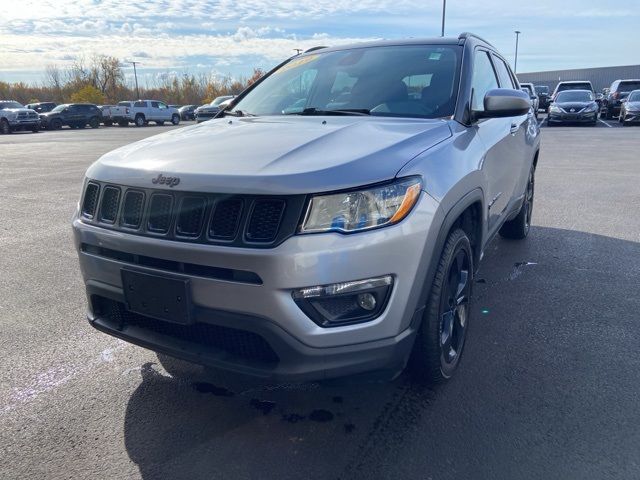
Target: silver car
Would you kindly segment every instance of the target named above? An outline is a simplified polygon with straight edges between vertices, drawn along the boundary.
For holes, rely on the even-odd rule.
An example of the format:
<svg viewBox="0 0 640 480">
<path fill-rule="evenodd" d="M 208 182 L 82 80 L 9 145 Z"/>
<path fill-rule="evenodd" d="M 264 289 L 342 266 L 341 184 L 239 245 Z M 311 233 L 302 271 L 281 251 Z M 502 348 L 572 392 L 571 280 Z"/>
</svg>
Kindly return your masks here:
<svg viewBox="0 0 640 480">
<path fill-rule="evenodd" d="M 410 363 L 415 374 L 435 383 L 450 378 L 458 367 L 472 316 L 471 302 L 474 277 L 487 244 L 498 233 L 507 238 L 524 239 L 529 232 L 534 196 L 534 176 L 541 141 L 529 101 L 504 58 L 487 42 L 469 33 L 455 38 L 397 40 L 318 49 L 288 59 L 234 99 L 221 118 L 149 138 L 107 153 L 89 168 L 73 225 L 89 305 L 88 320 L 96 329 L 149 349 L 212 367 L 278 380 L 313 380 L 372 371 L 393 378 Z"/>
</svg>

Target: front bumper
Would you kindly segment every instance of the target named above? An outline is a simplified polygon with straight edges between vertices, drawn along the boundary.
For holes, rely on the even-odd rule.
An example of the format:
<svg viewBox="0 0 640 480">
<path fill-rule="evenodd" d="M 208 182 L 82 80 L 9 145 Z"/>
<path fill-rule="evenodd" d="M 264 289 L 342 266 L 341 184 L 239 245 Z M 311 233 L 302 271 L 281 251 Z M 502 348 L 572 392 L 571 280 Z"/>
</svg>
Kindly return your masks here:
<svg viewBox="0 0 640 480">
<path fill-rule="evenodd" d="M 399 225 L 352 235 L 332 233 L 293 236 L 274 249 L 260 249 L 191 244 L 144 237 L 108 230 L 85 224 L 77 219 L 73 223 L 76 245 L 89 300 L 89 321 L 98 329 L 141 346 L 206 365 L 279 380 L 310 380 L 347 375 L 375 370 L 399 371 L 406 364 L 422 313 L 418 292 L 422 290 L 437 233 L 431 227 L 439 204 L 423 193 L 413 212 Z M 253 272 L 262 279 L 262 284 L 236 282 L 163 271 L 159 268 L 136 265 L 135 270 L 190 279 L 196 324 L 204 327 L 217 326 L 255 334 L 263 339 L 274 352 L 278 361 L 268 362 L 234 354 L 234 349 L 219 348 L 219 343 L 203 345 L 189 332 L 167 333 L 166 322 L 159 321 L 158 328 L 144 328 L 147 316 L 124 323 L 118 314 L 104 315 L 104 309 L 95 306 L 104 300 L 121 309 L 125 298 L 122 289 L 121 268 L 132 266 L 125 262 L 87 252 L 82 245 L 94 245 L 105 249 L 178 262 Z M 394 275 L 394 285 L 386 308 L 380 316 L 370 322 L 330 328 L 320 327 L 305 315 L 292 298 L 292 291 L 299 288 L 388 275 Z"/>
<path fill-rule="evenodd" d="M 19 129 L 23 128 L 25 129 L 40 128 L 41 123 L 39 119 L 18 119 L 10 121 L 9 120 L 9 124 L 12 129 Z"/>
<path fill-rule="evenodd" d="M 569 113 L 559 112 L 561 113 L 550 112 L 548 116 L 548 122 L 553 123 L 593 123 L 597 121 L 598 111 L 592 111 L 590 112 Z"/>
<path fill-rule="evenodd" d="M 640 121 L 640 112 L 632 111 L 634 112 L 626 112 L 624 116 L 621 120 L 626 123 L 639 123 Z"/>
</svg>

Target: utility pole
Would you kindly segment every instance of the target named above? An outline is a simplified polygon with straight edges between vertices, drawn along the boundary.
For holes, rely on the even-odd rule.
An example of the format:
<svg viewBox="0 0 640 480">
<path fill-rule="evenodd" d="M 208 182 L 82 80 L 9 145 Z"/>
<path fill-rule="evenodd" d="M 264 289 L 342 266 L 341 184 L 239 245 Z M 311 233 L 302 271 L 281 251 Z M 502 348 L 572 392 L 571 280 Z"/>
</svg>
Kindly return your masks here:
<svg viewBox="0 0 640 480">
<path fill-rule="evenodd" d="M 518 49 L 519 38 L 519 34 L 522 32 L 517 30 L 515 31 L 516 37 L 515 55 L 514 66 L 514 74 L 518 73 L 517 72 Z"/>
<path fill-rule="evenodd" d="M 133 64 L 134 72 L 135 83 L 136 89 L 136 96 L 139 101 L 140 97 L 138 85 L 137 74 L 136 65 L 141 63 L 142 62 L 132 61 L 127 61 L 127 63 L 129 63 Z"/>
<path fill-rule="evenodd" d="M 445 35 L 445 25 L 446 5 L 446 0 L 443 0 L 442 15 L 442 22 L 441 33 L 441 37 L 444 37 Z"/>
</svg>

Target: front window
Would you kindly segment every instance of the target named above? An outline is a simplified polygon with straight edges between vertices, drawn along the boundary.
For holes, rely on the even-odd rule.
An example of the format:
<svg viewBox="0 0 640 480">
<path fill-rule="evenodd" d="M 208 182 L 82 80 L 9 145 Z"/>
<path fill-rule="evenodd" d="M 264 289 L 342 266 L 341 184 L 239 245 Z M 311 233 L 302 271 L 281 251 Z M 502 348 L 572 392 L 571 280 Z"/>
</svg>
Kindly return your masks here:
<svg viewBox="0 0 640 480">
<path fill-rule="evenodd" d="M 61 112 L 66 108 L 69 106 L 67 104 L 63 104 L 55 107 L 52 111 L 53 113 L 57 113 Z"/>
<path fill-rule="evenodd" d="M 225 101 L 233 98 L 233 96 L 220 96 L 213 100 L 210 104 L 210 106 L 218 106 Z"/>
<path fill-rule="evenodd" d="M 23 108 L 23 107 L 20 103 L 11 101 L 9 102 L 4 102 L 0 103 L 0 110 L 5 109 Z"/>
<path fill-rule="evenodd" d="M 455 106 L 461 50 L 458 46 L 406 45 L 396 46 L 366 47 L 326 52 L 319 51 L 295 57 L 260 83 L 235 105 L 232 113 L 239 111 L 244 114 L 263 115 L 279 115 L 296 114 L 301 115 L 344 114 L 428 118 L 434 118 L 453 115 Z"/>
<path fill-rule="evenodd" d="M 570 91 L 565 91 L 559 94 L 556 99 L 557 103 L 570 102 L 589 102 L 594 100 L 592 93 L 589 91 Z"/>
</svg>

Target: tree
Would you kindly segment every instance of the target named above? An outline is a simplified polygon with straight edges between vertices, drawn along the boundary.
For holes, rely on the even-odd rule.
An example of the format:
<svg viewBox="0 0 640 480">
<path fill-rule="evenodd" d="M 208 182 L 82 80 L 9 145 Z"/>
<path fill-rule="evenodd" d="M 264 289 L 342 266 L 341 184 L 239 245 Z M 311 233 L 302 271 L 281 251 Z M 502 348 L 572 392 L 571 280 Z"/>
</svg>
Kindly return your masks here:
<svg viewBox="0 0 640 480">
<path fill-rule="evenodd" d="M 84 103 L 103 104 L 105 99 L 104 94 L 100 90 L 95 87 L 91 85 L 86 85 L 80 89 L 75 92 L 71 94 L 70 98 L 72 103 Z"/>
<path fill-rule="evenodd" d="M 248 79 L 246 85 L 247 87 L 251 85 L 265 75 L 265 71 L 260 68 L 254 68 L 252 76 Z"/>
</svg>

